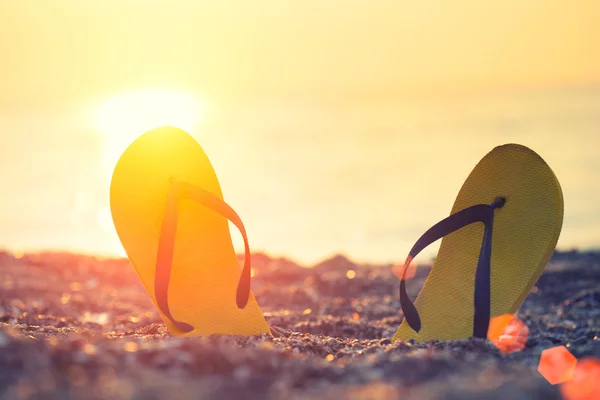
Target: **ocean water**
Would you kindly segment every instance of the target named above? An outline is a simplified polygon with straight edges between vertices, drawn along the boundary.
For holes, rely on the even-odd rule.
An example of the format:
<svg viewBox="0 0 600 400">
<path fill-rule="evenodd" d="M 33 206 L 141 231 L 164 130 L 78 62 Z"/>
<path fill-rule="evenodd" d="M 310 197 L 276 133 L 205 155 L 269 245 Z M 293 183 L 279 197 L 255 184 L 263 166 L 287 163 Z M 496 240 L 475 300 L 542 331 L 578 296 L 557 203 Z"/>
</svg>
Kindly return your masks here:
<svg viewBox="0 0 600 400">
<path fill-rule="evenodd" d="M 193 127 L 192 132 L 207 153 L 218 175 L 226 199 L 244 220 L 253 250 L 291 258 L 307 266 L 337 252 L 365 262 L 401 262 L 416 239 L 434 223 L 448 215 L 460 187 L 476 163 L 496 145 L 516 142 L 530 147 L 544 158 L 560 180 L 565 198 L 565 220 L 558 248 L 600 248 L 600 87 L 581 88 L 396 100 L 351 98 L 250 100 L 226 103 L 208 102 L 204 120 Z M 89 117 L 89 104 L 73 109 L 41 109 L 18 113 L 0 110 L 0 178 L 4 187 L 0 199 L 0 247 L 16 250 L 41 249 L 62 249 L 102 254 L 116 254 L 122 251 L 107 210 L 110 171 L 122 149 L 136 136 L 113 138 L 98 130 Z M 421 258 L 433 257 L 438 245 L 433 245 Z M 233 241 L 241 248 L 241 238 L 232 226 Z"/>
</svg>

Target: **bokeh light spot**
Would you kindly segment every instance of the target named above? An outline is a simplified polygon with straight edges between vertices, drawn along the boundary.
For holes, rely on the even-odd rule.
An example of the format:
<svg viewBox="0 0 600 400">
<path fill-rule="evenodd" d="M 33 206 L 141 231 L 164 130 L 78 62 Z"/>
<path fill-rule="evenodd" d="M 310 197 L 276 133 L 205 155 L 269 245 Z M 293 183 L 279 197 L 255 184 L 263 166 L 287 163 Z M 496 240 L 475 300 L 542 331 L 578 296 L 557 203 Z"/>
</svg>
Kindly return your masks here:
<svg viewBox="0 0 600 400">
<path fill-rule="evenodd" d="M 375 381 L 375 382 L 360 386 L 352 386 L 343 394 L 342 398 L 350 400 L 384 399 L 400 399 L 405 398 L 400 390 L 392 385 L 379 381 Z"/>
<path fill-rule="evenodd" d="M 354 279 L 356 275 L 356 272 L 353 270 L 348 270 L 346 274 L 347 278 L 350 279 Z"/>
<path fill-rule="evenodd" d="M 88 355 L 92 355 L 96 354 L 97 350 L 95 345 L 91 344 L 88 343 L 83 346 L 83 352 Z"/>
<path fill-rule="evenodd" d="M 503 333 L 506 328 L 513 318 L 513 314 L 502 314 L 504 315 L 497 316 L 490 319 L 490 324 L 488 330 L 488 339 L 492 341 L 497 340 Z"/>
<path fill-rule="evenodd" d="M 127 352 L 135 352 L 138 350 L 138 346 L 137 343 L 129 341 L 127 342 L 126 342 L 124 346 L 124 350 Z"/>
<path fill-rule="evenodd" d="M 578 360 L 573 356 L 565 346 L 557 346 L 543 351 L 539 362 L 538 371 L 550 384 L 554 385 L 569 381 L 573 376 L 575 368 Z"/>
<path fill-rule="evenodd" d="M 78 282 L 72 282 L 69 286 L 72 291 L 80 291 L 82 288 L 82 284 Z"/>
<path fill-rule="evenodd" d="M 600 399 L 600 359 L 591 357 L 578 361 L 578 362 L 575 368 L 572 379 L 564 383 L 560 387 L 560 391 L 565 400 L 595 400 Z"/>
<path fill-rule="evenodd" d="M 488 337 L 493 344 L 497 347 L 499 351 L 505 354 L 521 351 L 525 346 L 529 333 L 529 329 L 526 324 L 517 317 L 509 314 L 506 314 L 501 316 L 492 318 L 488 332 Z"/>
<path fill-rule="evenodd" d="M 71 295 L 67 293 L 64 293 L 61 298 L 60 302 L 62 303 L 60 304 L 68 304 L 70 300 Z"/>
<path fill-rule="evenodd" d="M 478 383 L 483 389 L 490 390 L 494 390 L 500 387 L 504 382 L 504 376 L 500 370 L 495 366 L 486 366 L 482 371 L 477 378 Z"/>
</svg>

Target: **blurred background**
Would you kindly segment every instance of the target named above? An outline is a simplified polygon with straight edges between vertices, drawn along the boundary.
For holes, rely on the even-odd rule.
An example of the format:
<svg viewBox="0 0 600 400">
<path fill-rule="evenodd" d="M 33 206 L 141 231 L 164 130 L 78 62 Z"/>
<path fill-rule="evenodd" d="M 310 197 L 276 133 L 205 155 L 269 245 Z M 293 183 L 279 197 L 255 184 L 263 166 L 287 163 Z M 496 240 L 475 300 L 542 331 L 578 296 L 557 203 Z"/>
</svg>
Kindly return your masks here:
<svg viewBox="0 0 600 400">
<path fill-rule="evenodd" d="M 189 131 L 205 149 L 220 179 L 225 199 L 243 217 L 252 248 L 310 265 L 334 253 L 344 253 L 356 261 L 391 262 L 403 260 L 415 240 L 434 223 L 448 215 L 460 187 L 476 163 L 495 146 L 510 142 L 528 145 L 548 162 L 561 182 L 565 199 L 565 219 L 558 248 L 600 248 L 600 3 L 594 0 L 532 0 L 485 2 L 475 0 L 431 1 L 374 0 L 369 2 L 256 0 L 102 1 L 58 0 L 51 2 L 0 0 L 0 247 L 14 251 L 65 250 L 103 255 L 123 254 L 108 208 L 110 176 L 119 155 L 139 134 L 158 125 L 175 125 Z M 242 244 L 237 232 L 232 230 L 235 243 Z M 433 257 L 437 245 L 426 253 Z"/>
</svg>

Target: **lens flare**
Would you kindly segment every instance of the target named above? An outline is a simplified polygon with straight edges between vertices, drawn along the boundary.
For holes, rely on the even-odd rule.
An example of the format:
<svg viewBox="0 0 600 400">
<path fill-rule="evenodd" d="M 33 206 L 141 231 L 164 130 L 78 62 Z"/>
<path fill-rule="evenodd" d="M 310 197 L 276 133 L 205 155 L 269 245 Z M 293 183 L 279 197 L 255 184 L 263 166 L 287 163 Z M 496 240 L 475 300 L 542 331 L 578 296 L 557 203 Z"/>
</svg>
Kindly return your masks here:
<svg viewBox="0 0 600 400">
<path fill-rule="evenodd" d="M 152 89 L 127 92 L 117 95 L 104 103 L 97 109 L 94 116 L 95 124 L 102 136 L 104 141 L 103 160 L 104 168 L 109 180 L 118 159 L 125 149 L 139 136 L 149 130 L 163 126 L 174 126 L 192 133 L 204 119 L 206 111 L 206 106 L 201 100 L 185 92 Z"/>
<path fill-rule="evenodd" d="M 566 400 L 595 400 L 600 399 L 600 358 L 589 357 L 578 361 L 574 371 L 572 379 L 560 386 L 560 392 Z"/>
<path fill-rule="evenodd" d="M 573 376 L 577 364 L 577 360 L 569 351 L 565 346 L 557 346 L 543 351 L 540 360 L 538 368 L 538 372 L 547 379 L 550 384 L 554 385 L 569 381 Z"/>
<path fill-rule="evenodd" d="M 523 350 L 527 341 L 529 333 L 529 329 L 525 323 L 518 317 L 510 314 L 505 314 L 491 319 L 488 331 L 488 338 L 503 354 L 507 354 Z"/>
</svg>

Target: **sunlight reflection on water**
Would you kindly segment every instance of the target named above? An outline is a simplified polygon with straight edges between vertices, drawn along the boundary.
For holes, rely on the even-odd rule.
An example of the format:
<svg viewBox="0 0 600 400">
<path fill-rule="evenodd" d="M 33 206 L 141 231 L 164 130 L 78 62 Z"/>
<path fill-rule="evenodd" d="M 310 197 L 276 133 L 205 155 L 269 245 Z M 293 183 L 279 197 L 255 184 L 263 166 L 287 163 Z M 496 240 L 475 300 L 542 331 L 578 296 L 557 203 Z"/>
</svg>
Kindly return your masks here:
<svg viewBox="0 0 600 400">
<path fill-rule="evenodd" d="M 222 186 L 225 198 L 244 219 L 252 248 L 310 264 L 335 252 L 343 252 L 353 259 L 377 262 L 397 262 L 403 260 L 415 240 L 431 225 L 448 215 L 455 197 L 471 169 L 491 148 L 511 141 L 529 146 L 548 162 L 560 180 L 565 198 L 565 217 L 559 248 L 600 246 L 600 187 L 597 183 L 600 169 L 600 89 L 582 91 L 545 92 L 429 101 L 372 103 L 346 102 L 331 103 L 249 102 L 212 105 L 201 126 L 195 123 L 192 132 L 211 159 Z M 1 128 L 15 133 L 7 143 L 9 168 L 0 169 L 0 178 L 12 188 L 0 200 L 0 244 L 9 248 L 55 247 L 98 252 L 122 251 L 113 229 L 103 230 L 97 222 L 97 212 L 108 205 L 107 165 L 113 163 L 135 135 L 128 131 L 112 136 L 100 135 L 96 127 L 73 127 L 68 116 L 50 122 L 46 119 L 0 118 Z M 239 249 L 242 240 L 232 228 L 234 242 Z M 434 244 L 423 259 L 436 254 Z M 69 219 L 72 213 L 79 213 L 76 220 Z"/>
</svg>

